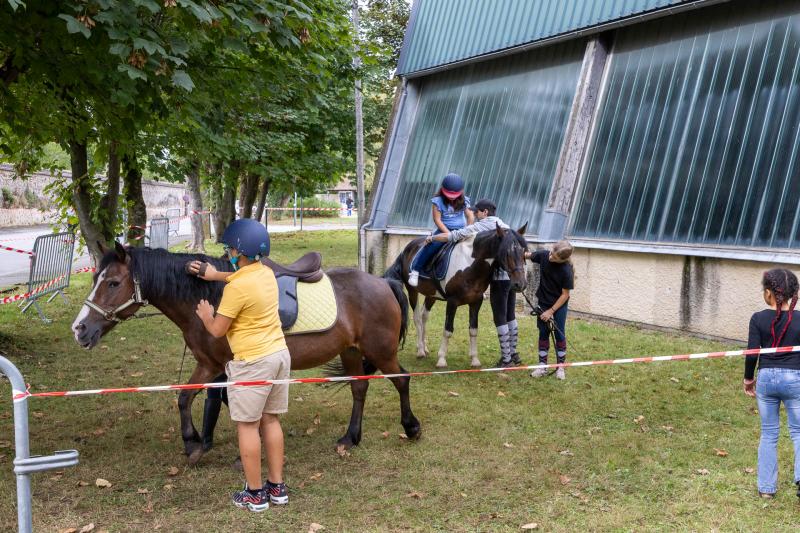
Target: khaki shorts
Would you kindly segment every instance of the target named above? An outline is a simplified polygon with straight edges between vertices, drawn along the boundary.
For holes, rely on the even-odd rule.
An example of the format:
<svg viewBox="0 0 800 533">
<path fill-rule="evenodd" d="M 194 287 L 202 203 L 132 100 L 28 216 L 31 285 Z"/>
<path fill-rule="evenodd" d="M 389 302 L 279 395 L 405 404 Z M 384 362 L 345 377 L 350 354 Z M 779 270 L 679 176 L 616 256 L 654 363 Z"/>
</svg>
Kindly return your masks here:
<svg viewBox="0 0 800 533">
<path fill-rule="evenodd" d="M 228 386 L 229 411 L 232 420 L 239 422 L 254 422 L 260 420 L 263 413 L 272 414 L 280 414 L 288 411 L 288 384 L 249 387 L 239 386 Z M 288 379 L 290 374 L 290 355 L 288 350 L 282 350 L 249 362 L 233 360 L 228 362 L 226 366 L 226 373 L 229 381 L 254 381 Z"/>
</svg>

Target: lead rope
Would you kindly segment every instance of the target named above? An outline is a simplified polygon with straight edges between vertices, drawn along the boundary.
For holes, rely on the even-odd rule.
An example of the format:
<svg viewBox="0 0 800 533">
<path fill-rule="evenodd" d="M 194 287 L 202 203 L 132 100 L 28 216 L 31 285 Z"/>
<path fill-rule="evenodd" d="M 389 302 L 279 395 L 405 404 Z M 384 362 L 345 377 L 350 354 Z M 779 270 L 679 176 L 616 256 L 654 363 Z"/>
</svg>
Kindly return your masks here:
<svg viewBox="0 0 800 533">
<path fill-rule="evenodd" d="M 572 351 L 577 356 L 581 359 L 583 359 L 579 351 L 575 349 L 575 344 L 571 341 L 566 341 L 567 338 L 565 332 L 560 329 L 552 318 L 547 322 L 550 332 L 554 348 L 556 344 L 555 332 L 557 331 L 565 338 L 565 342 L 568 342 L 568 351 Z M 541 310 L 538 305 L 533 305 L 525 291 L 522 291 L 523 296 L 531 309 L 530 315 L 538 318 L 541 313 Z M 548 376 L 554 374 L 556 370 L 553 370 L 547 374 Z"/>
</svg>

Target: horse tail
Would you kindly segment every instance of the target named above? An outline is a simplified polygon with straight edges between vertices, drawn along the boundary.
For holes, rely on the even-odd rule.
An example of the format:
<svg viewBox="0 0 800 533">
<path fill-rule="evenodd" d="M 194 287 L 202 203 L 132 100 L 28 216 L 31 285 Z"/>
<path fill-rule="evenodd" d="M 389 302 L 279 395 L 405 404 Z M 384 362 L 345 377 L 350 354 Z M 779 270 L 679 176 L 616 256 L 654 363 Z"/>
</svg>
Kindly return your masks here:
<svg viewBox="0 0 800 533">
<path fill-rule="evenodd" d="M 399 304 L 401 312 L 401 326 L 399 336 L 399 343 L 401 347 L 404 346 L 408 324 L 408 312 L 409 304 L 408 299 L 403 289 L 403 285 L 399 280 L 386 278 L 386 280 Z M 391 270 L 396 265 L 394 265 L 388 270 Z M 400 258 L 394 263 L 397 264 Z M 383 277 L 387 277 L 385 273 Z"/>
<path fill-rule="evenodd" d="M 323 376 L 328 377 L 344 377 L 348 375 L 345 370 L 340 357 L 337 357 L 323 365 Z M 377 372 L 378 368 L 366 359 L 362 359 L 362 367 L 364 375 L 371 375 Z"/>
<path fill-rule="evenodd" d="M 403 279 L 403 253 L 401 252 L 391 266 L 383 273 L 383 279 L 396 281 L 402 283 Z"/>
</svg>

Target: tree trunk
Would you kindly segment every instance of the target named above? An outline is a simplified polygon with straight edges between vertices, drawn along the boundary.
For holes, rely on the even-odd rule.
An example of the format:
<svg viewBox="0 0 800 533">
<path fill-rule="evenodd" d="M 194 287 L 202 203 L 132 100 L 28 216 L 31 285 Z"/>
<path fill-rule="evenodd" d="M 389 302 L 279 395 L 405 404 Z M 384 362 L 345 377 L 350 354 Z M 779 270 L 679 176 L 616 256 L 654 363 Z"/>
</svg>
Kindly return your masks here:
<svg viewBox="0 0 800 533">
<path fill-rule="evenodd" d="M 116 236 L 116 229 L 118 217 L 118 203 L 120 184 L 120 160 L 118 152 L 118 141 L 112 141 L 109 146 L 107 176 L 107 188 L 105 193 L 101 200 L 101 215 L 106 223 L 103 228 L 104 238 L 105 242 L 109 243 L 115 240 Z"/>
<path fill-rule="evenodd" d="M 88 174 L 88 160 L 86 143 L 71 139 L 68 143 L 70 149 L 71 179 L 73 183 L 73 203 L 79 222 L 84 241 L 93 259 L 95 265 L 99 264 L 102 254 L 99 242 L 106 244 L 102 226 L 93 221 L 92 214 L 91 185 Z"/>
<path fill-rule="evenodd" d="M 205 253 L 204 240 L 207 237 L 204 235 L 203 222 L 204 214 L 200 214 L 203 210 L 203 204 L 200 186 L 199 171 L 200 167 L 199 162 L 193 161 L 187 174 L 186 185 L 191 204 L 191 214 L 190 218 L 192 229 L 192 240 L 187 249 L 196 253 Z"/>
<path fill-rule="evenodd" d="M 265 211 L 267 195 L 268 195 L 271 183 L 271 178 L 264 178 L 264 180 L 262 181 L 258 196 L 258 202 L 255 213 L 254 218 L 260 222 L 266 211 Z"/>
<path fill-rule="evenodd" d="M 147 213 L 142 191 L 141 173 L 138 167 L 135 152 L 124 155 L 122 162 L 124 174 L 124 197 L 128 207 L 127 211 L 128 215 L 128 225 L 127 240 L 129 245 L 134 246 L 144 246 L 144 236 L 146 232 Z"/>
<path fill-rule="evenodd" d="M 253 208 L 258 192 L 259 176 L 254 173 L 248 173 L 242 181 L 239 197 L 240 212 L 239 215 L 242 218 L 252 218 Z"/>
</svg>

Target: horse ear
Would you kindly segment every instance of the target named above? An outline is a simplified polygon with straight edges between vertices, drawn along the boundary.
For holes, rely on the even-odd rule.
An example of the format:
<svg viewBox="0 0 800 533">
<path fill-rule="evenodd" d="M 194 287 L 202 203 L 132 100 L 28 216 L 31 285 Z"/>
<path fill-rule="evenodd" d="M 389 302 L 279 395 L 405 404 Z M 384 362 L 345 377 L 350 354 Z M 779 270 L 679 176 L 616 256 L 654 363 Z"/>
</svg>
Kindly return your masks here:
<svg viewBox="0 0 800 533">
<path fill-rule="evenodd" d="M 521 236 L 524 236 L 526 233 L 528 222 L 527 220 L 517 231 Z"/>
<path fill-rule="evenodd" d="M 499 224 L 500 223 L 496 223 L 496 232 L 497 236 L 502 238 L 505 234 L 504 230 L 503 229 Z"/>
<path fill-rule="evenodd" d="M 118 241 L 115 241 L 115 251 L 120 262 L 127 263 L 128 261 L 127 251 L 125 249 Z"/>
</svg>

